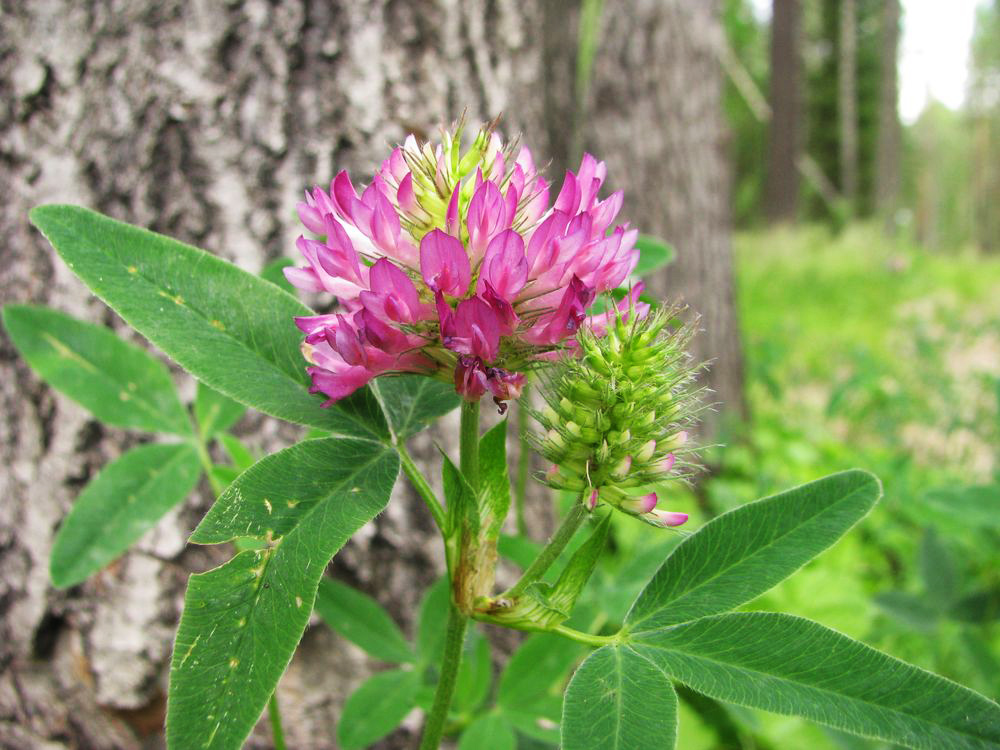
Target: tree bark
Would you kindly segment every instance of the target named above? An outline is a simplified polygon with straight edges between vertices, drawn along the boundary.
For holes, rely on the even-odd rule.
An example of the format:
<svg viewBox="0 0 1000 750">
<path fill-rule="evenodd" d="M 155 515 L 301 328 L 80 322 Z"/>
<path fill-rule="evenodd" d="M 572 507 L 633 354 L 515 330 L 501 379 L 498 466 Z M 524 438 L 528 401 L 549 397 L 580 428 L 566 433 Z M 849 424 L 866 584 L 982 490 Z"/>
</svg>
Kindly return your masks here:
<svg viewBox="0 0 1000 750">
<path fill-rule="evenodd" d="M 542 19 L 575 23 L 573 7 L 563 17 L 544 3 L 503 0 L 387 0 L 179 2 L 81 3 L 50 0 L 6 6 L 0 20 L 0 89 L 7 107 L 0 112 L 0 181 L 7 189 L 0 211 L 0 293 L 4 301 L 40 303 L 113 327 L 130 340 L 139 340 L 78 282 L 26 220 L 29 207 L 48 202 L 80 203 L 209 249 L 251 271 L 292 250 L 300 229 L 293 209 L 304 188 L 327 182 L 341 167 L 362 180 L 408 132 L 432 130 L 466 110 L 472 122 L 503 112 L 506 133 L 547 134 L 538 161 L 557 155 L 560 115 L 575 104 L 558 83 L 572 80 L 573 35 L 562 53 L 543 33 Z M 184 541 L 212 499 L 205 487 L 146 536 L 136 549 L 81 586 L 59 593 L 48 584 L 47 561 L 54 533 L 76 494 L 101 466 L 146 436 L 103 427 L 75 404 L 46 388 L 22 362 L 4 333 L 0 338 L 0 387 L 4 416 L 0 424 L 0 494 L 0 748 L 132 748 L 160 746 L 169 653 L 187 576 L 228 559 L 230 549 L 187 547 Z M 704 317 L 699 356 L 717 361 L 708 380 L 725 406 L 741 409 L 739 349 L 733 308 L 719 81 L 713 41 L 720 32 L 715 5 L 647 0 L 625 8 L 609 8 L 592 88 L 595 114 L 588 137 L 628 196 L 628 216 L 644 230 L 671 238 L 681 257 L 655 291 L 681 293 Z M 333 573 L 372 594 L 412 633 L 416 601 L 428 583 L 443 571 L 443 556 L 426 513 L 405 482 L 398 483 L 387 512 L 357 535 L 334 560 Z M 342 700 L 378 665 L 323 627 L 310 627 L 278 690 L 290 748 L 331 748 Z M 271 452 L 298 437 L 297 430 L 251 414 L 239 428 L 258 453 Z M 378 748 L 408 747 L 421 719 L 414 714 Z M 431 436 L 422 436 L 411 449 L 430 462 L 436 455 Z M 266 720 L 252 734 L 248 747 L 271 746 Z"/>
<path fill-rule="evenodd" d="M 899 0 L 886 0 L 883 7 L 881 35 L 882 39 L 879 102 L 879 114 L 876 153 L 876 207 L 885 218 L 887 227 L 894 226 L 894 213 L 897 207 L 900 181 L 900 126 L 898 114 L 898 44 L 900 32 L 900 9 Z"/>
<path fill-rule="evenodd" d="M 683 300 L 699 315 L 701 332 L 695 341 L 695 356 L 711 363 L 703 381 L 713 392 L 708 401 L 717 402 L 716 410 L 705 414 L 703 438 L 717 436 L 725 415 L 744 416 L 746 408 L 742 388 L 742 355 L 737 320 L 730 239 L 730 209 L 722 105 L 722 75 L 717 56 L 722 33 L 718 3 L 686 0 L 636 0 L 630 3 L 610 2 L 605 7 L 601 45 L 595 61 L 590 104 L 592 112 L 584 143 L 608 162 L 608 175 L 614 186 L 626 188 L 624 214 L 643 232 L 663 236 L 677 248 L 677 261 L 650 280 L 654 295 Z"/>
<path fill-rule="evenodd" d="M 504 112 L 506 130 L 536 132 L 542 119 L 537 7 L 508 2 L 354 0 L 326 3 L 287 1 L 81 3 L 55 1 L 5 4 L 0 19 L 0 88 L 6 105 L 0 114 L 0 181 L 6 193 L 0 209 L 0 293 L 4 301 L 44 303 L 88 320 L 112 324 L 127 338 L 137 340 L 78 282 L 27 222 L 28 208 L 43 202 L 75 202 L 208 248 L 254 272 L 275 256 L 293 253 L 298 227 L 293 207 L 305 188 L 325 183 L 342 167 L 362 180 L 411 129 L 428 132 L 467 110 L 472 122 Z M 210 500 L 206 488 L 168 517 L 131 552 L 83 585 L 58 593 L 48 583 L 47 562 L 53 535 L 77 492 L 100 467 L 143 436 L 101 427 L 77 405 L 47 389 L 22 362 L 5 335 L 0 340 L 2 394 L 0 512 L 0 748 L 135 748 L 158 745 L 171 643 L 188 573 L 216 565 L 232 553 L 227 549 L 185 547 L 185 540 Z M 418 596 L 444 565 L 429 519 L 404 482 L 399 483 L 388 511 L 338 555 L 334 572 L 373 594 L 411 631 Z M 374 668 L 374 663 L 323 627 L 311 627 L 279 689 L 290 748 L 331 748 L 342 699 Z M 257 415 L 242 422 L 242 432 L 263 453 L 285 445 L 299 433 Z M 420 724 L 416 715 L 381 747 L 403 747 Z M 266 720 L 254 731 L 249 747 L 270 746 Z M 430 458 L 437 452 L 426 437 L 414 449 Z"/>
<path fill-rule="evenodd" d="M 769 221 L 793 221 L 797 216 L 799 192 L 799 176 L 797 161 L 801 152 L 803 115 L 802 104 L 801 7 L 799 0 L 774 0 L 771 28 L 770 55 L 770 94 L 771 116 L 769 132 L 765 197 L 765 210 Z"/>
<path fill-rule="evenodd" d="M 855 203 L 858 193 L 858 126 L 857 103 L 857 9 L 855 0 L 840 0 L 840 40 L 838 56 L 838 108 L 840 119 L 840 156 L 842 193 L 851 206 L 852 214 L 856 209 Z"/>
</svg>

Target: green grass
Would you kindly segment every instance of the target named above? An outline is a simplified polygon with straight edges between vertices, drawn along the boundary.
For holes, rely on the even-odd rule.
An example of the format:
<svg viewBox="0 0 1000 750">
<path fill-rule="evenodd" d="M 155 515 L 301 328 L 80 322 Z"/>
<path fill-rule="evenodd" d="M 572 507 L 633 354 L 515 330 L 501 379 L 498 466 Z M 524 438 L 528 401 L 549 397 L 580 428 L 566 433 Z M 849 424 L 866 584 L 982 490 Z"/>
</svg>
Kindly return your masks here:
<svg viewBox="0 0 1000 750">
<path fill-rule="evenodd" d="M 872 470 L 883 479 L 886 495 L 879 508 L 837 546 L 748 608 L 781 610 L 811 617 L 998 698 L 1000 681 L 986 662 L 1000 654 L 1000 633 L 995 622 L 970 627 L 945 618 L 921 632 L 873 604 L 874 595 L 893 589 L 923 597 L 918 550 L 926 528 L 938 522 L 927 513 L 923 498 L 930 488 L 989 483 L 1000 479 L 1000 257 L 931 253 L 884 237 L 876 226 L 857 224 L 834 236 L 819 226 L 739 234 L 735 241 L 738 300 L 746 358 L 747 393 L 752 417 L 748 425 L 734 426 L 713 459 L 722 469 L 706 486 L 710 503 L 718 511 L 829 473 L 855 466 Z M 956 562 L 956 595 L 1000 586 L 1000 534 L 957 517 L 937 526 L 938 537 Z M 866 742 L 848 744 L 800 720 L 761 715 L 737 717 L 746 731 L 772 746 L 786 748 L 878 747 Z M 690 747 L 715 747 L 710 741 Z"/>
</svg>

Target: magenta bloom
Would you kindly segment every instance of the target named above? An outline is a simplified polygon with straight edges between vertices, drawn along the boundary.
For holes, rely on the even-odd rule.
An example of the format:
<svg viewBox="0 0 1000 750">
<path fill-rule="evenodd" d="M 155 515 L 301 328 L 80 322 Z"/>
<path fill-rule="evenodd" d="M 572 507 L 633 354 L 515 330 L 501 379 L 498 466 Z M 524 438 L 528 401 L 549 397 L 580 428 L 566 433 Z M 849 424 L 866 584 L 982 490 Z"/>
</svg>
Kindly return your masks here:
<svg viewBox="0 0 1000 750">
<path fill-rule="evenodd" d="M 575 345 L 575 333 L 585 324 L 602 334 L 610 315 L 587 317 L 586 312 L 597 294 L 616 288 L 626 280 L 638 261 L 637 231 L 620 226 L 608 231 L 623 204 L 621 191 L 600 200 L 606 165 L 585 154 L 577 173 L 569 172 L 551 208 L 548 183 L 537 172 L 529 149 L 506 146 L 490 126 L 482 129 L 465 155 L 460 152 L 461 125 L 435 145 L 417 142 L 413 135 L 392 152 L 360 196 L 345 171 L 337 175 L 327 192 L 317 187 L 297 207 L 302 222 L 317 239 L 302 237 L 296 242 L 308 265 L 284 271 L 290 282 L 305 291 L 333 293 L 340 312 L 297 319 L 306 335 L 304 346 L 314 391 L 329 395 L 328 406 L 384 373 L 417 372 L 453 381 L 460 395 L 473 402 L 489 392 L 503 411 L 507 400 L 520 396 L 525 371 Z"/>
</svg>

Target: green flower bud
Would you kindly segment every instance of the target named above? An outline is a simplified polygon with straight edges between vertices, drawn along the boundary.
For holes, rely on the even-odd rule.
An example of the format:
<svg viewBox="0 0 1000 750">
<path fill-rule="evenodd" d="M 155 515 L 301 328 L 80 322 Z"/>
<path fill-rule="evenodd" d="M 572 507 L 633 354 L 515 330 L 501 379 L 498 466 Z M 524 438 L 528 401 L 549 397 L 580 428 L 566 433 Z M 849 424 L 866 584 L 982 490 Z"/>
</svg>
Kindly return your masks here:
<svg viewBox="0 0 1000 750">
<path fill-rule="evenodd" d="M 581 493 L 581 501 L 591 507 L 600 501 L 657 526 L 675 525 L 662 520 L 679 518 L 656 508 L 656 495 L 648 492 L 649 486 L 680 476 L 679 469 L 691 461 L 676 461 L 680 453 L 688 460 L 693 451 L 684 442 L 694 419 L 698 393 L 693 382 L 697 370 L 686 350 L 692 335 L 691 326 L 675 327 L 671 323 L 680 311 L 675 308 L 656 311 L 638 320 L 634 309 L 612 321 L 605 336 L 599 337 L 587 327 L 578 334 L 579 356 L 567 355 L 543 375 L 541 392 L 547 404 L 532 413 L 543 429 L 531 437 L 535 446 L 557 469 L 545 476 L 549 486 Z M 633 497 L 630 493 L 644 487 L 648 494 Z"/>
</svg>

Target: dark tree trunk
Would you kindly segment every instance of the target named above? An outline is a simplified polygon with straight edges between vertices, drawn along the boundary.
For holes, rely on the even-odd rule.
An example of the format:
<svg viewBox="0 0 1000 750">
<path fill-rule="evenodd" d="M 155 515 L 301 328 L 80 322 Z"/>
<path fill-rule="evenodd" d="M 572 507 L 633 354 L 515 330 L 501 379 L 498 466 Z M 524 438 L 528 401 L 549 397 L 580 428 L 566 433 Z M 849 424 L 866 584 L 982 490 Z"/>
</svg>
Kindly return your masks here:
<svg viewBox="0 0 1000 750">
<path fill-rule="evenodd" d="M 472 122 L 505 112 L 505 129 L 538 132 L 542 116 L 537 8 L 508 3 L 396 2 L 379 0 L 197 3 L 178 2 L 80 3 L 5 3 L 0 20 L 0 152 L 2 270 L 0 296 L 8 301 L 44 303 L 92 321 L 120 324 L 71 274 L 27 221 L 28 208 L 43 202 L 77 202 L 205 247 L 254 272 L 276 255 L 293 254 L 298 226 L 293 207 L 303 190 L 348 167 L 361 181 L 412 128 L 428 132 L 467 109 Z M 187 574 L 221 562 L 231 551 L 185 547 L 185 539 L 210 499 L 205 491 L 167 518 L 130 553 L 85 584 L 61 593 L 49 587 L 47 560 L 54 532 L 82 484 L 140 436 L 98 426 L 80 407 L 49 390 L 28 370 L 4 335 L 0 342 L 3 419 L 0 423 L 0 570 L 0 748 L 136 748 L 157 745 L 163 716 L 166 667 Z M 337 556 L 336 573 L 374 594 L 409 628 L 418 596 L 444 565 L 424 510 L 401 481 L 388 511 Z M 312 627 L 279 688 L 290 748 L 331 748 L 342 698 L 374 668 L 374 663 L 323 627 Z M 267 452 L 287 443 L 296 433 L 260 416 L 247 418 L 241 428 L 255 448 Z M 384 747 L 402 747 L 420 722 L 415 716 Z M 251 747 L 271 744 L 264 724 L 251 737 Z M 431 457 L 436 451 L 426 439 L 414 449 Z"/>
<path fill-rule="evenodd" d="M 838 108 L 840 120 L 840 157 L 842 193 L 850 204 L 852 212 L 856 210 L 855 204 L 858 193 L 858 125 L 857 102 L 857 9 L 855 0 L 840 0 L 840 23 L 838 59 Z"/>
<path fill-rule="evenodd" d="M 884 215 L 887 227 L 894 227 L 894 213 L 897 207 L 900 182 L 900 128 L 897 103 L 898 97 L 898 44 L 900 32 L 900 0 L 885 0 L 882 13 L 879 112 L 876 152 L 876 205 L 880 213 Z"/>
<path fill-rule="evenodd" d="M 765 194 L 765 211 L 770 221 L 791 221 L 797 217 L 800 182 L 797 161 L 802 147 L 802 126 L 803 120 L 801 38 L 802 14 L 799 0 L 774 0 L 770 44 L 770 95 L 771 117 L 769 132 Z"/>
<path fill-rule="evenodd" d="M 706 415 L 705 437 L 716 435 L 725 414 L 744 415 L 742 356 L 735 301 L 730 238 L 730 213 L 722 100 L 722 76 L 717 54 L 722 33 L 718 3 L 687 0 L 638 0 L 632 3 L 608 2 L 604 12 L 601 46 L 596 58 L 590 102 L 592 115 L 584 139 L 589 149 L 606 159 L 612 186 L 626 188 L 625 215 L 644 232 L 663 236 L 677 248 L 677 261 L 650 281 L 654 294 L 684 301 L 701 317 L 702 333 L 695 339 L 696 356 L 712 362 L 704 381 L 715 392 L 709 399 L 718 403 L 718 410 Z"/>
<path fill-rule="evenodd" d="M 58 260 L 26 220 L 29 207 L 46 202 L 76 202 L 203 246 L 251 270 L 293 249 L 299 231 L 293 208 L 304 188 L 327 181 L 342 167 L 363 180 L 409 130 L 427 132 L 467 109 L 472 122 L 504 112 L 503 130 L 533 138 L 571 118 L 574 35 L 567 34 L 565 58 L 543 32 L 543 19 L 573 27 L 574 12 L 538 3 L 370 0 L 198 3 L 140 1 L 118 5 L 58 1 L 5 5 L 0 24 L 0 180 L 7 190 L 0 211 L 0 294 L 5 301 L 42 303 L 113 327 L 136 341 Z M 99 426 L 79 407 L 40 384 L 4 336 L 0 338 L 2 417 L 0 424 L 0 569 L 0 748 L 132 748 L 160 746 L 168 659 L 186 577 L 228 558 L 227 549 L 186 547 L 185 538 L 211 500 L 206 488 L 168 517 L 131 552 L 83 585 L 58 593 L 48 584 L 47 561 L 54 533 L 80 487 L 101 467 L 143 436 Z M 683 296 L 704 316 L 699 355 L 717 361 L 709 381 L 726 407 L 741 409 L 739 351 L 733 304 L 718 68 L 713 43 L 720 31 L 714 5 L 647 2 L 606 11 L 602 55 L 595 69 L 595 116 L 588 136 L 629 198 L 628 214 L 644 230 L 671 238 L 681 257 L 657 290 Z M 428 582 L 443 571 L 443 557 L 426 512 L 401 481 L 387 512 L 350 542 L 334 562 L 334 573 L 375 595 L 412 632 L 415 602 Z M 311 627 L 279 688 L 290 748 L 331 748 L 343 698 L 377 665 L 323 627 Z M 272 451 L 295 438 L 298 432 L 255 414 L 240 424 L 243 435 L 260 452 Z M 421 720 L 414 715 L 379 748 L 407 747 Z M 261 723 L 248 746 L 269 747 L 269 730 Z M 427 436 L 412 449 L 430 459 L 436 450 Z"/>
</svg>

